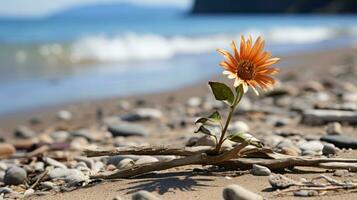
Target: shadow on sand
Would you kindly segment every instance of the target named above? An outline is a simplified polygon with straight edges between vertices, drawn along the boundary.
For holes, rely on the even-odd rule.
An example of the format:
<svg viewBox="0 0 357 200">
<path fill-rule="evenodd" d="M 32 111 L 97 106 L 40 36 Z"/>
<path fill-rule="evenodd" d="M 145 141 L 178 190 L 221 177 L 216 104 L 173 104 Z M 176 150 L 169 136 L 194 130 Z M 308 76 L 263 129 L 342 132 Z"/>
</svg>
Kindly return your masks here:
<svg viewBox="0 0 357 200">
<path fill-rule="evenodd" d="M 127 194 L 135 193 L 141 190 L 145 190 L 151 192 L 155 191 L 162 195 L 168 192 L 174 192 L 175 190 L 186 191 L 194 191 L 200 187 L 211 187 L 215 185 L 208 185 L 203 182 L 210 182 L 214 180 L 210 178 L 202 178 L 202 176 L 198 176 L 192 175 L 192 172 L 168 172 L 170 173 L 156 174 L 150 174 L 136 178 L 136 180 L 128 184 L 133 185 L 118 191 L 126 191 Z"/>
</svg>

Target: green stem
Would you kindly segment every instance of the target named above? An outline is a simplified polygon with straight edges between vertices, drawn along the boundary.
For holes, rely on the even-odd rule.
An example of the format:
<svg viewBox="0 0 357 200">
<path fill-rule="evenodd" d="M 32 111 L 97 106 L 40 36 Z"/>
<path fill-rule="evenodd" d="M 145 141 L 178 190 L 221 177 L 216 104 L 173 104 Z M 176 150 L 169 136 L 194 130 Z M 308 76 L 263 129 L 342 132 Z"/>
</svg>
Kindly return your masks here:
<svg viewBox="0 0 357 200">
<path fill-rule="evenodd" d="M 224 127 L 221 134 L 220 139 L 217 145 L 216 146 L 215 152 L 218 154 L 219 154 L 221 147 L 224 141 L 225 135 L 228 128 L 228 126 L 231 120 L 233 113 L 235 109 L 235 106 L 231 106 L 230 109 L 229 115 L 228 116 Z"/>
</svg>

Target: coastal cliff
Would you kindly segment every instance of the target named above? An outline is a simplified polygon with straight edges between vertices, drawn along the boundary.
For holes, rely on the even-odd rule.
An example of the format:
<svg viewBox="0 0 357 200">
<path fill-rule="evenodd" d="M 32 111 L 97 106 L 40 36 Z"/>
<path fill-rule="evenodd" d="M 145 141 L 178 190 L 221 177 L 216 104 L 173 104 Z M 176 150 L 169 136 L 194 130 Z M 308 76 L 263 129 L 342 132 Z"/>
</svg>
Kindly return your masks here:
<svg viewBox="0 0 357 200">
<path fill-rule="evenodd" d="M 236 14 L 259 13 L 309 13 L 334 14 L 341 13 L 348 14 L 357 13 L 357 0 L 251 0 L 247 1 L 243 0 L 195 0 L 195 2 L 192 10 L 192 14 Z"/>
</svg>

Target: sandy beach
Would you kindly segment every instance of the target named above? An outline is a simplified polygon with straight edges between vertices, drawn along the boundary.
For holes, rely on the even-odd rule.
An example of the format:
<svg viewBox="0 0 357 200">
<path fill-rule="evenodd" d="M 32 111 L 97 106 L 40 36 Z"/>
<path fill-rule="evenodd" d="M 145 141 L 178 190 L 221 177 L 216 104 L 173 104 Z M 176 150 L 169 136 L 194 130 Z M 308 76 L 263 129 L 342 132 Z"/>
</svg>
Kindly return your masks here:
<svg viewBox="0 0 357 200">
<path fill-rule="evenodd" d="M 210 79 L 170 91 L 106 99 L 47 107 L 0 117 L 0 132 L 5 142 L 15 146 L 20 154 L 33 151 L 33 147 L 41 143 L 55 143 L 59 141 L 70 146 L 60 149 L 47 151 L 35 158 L 19 158 L 19 164 L 31 166 L 35 162 L 42 162 L 44 157 L 56 158 L 70 168 L 74 168 L 80 162 L 74 158 L 82 154 L 83 150 L 89 147 L 105 147 L 156 145 L 184 147 L 190 139 L 202 136 L 193 134 L 195 129 L 194 120 L 199 116 L 206 114 L 215 109 L 224 111 L 225 107 L 215 102 L 210 96 L 207 84 L 208 80 L 229 82 L 221 75 L 216 75 Z M 291 140 L 298 155 L 304 154 L 303 144 L 313 141 L 318 144 L 318 150 L 305 151 L 305 155 L 317 157 L 321 155 L 321 146 L 327 143 L 320 138 L 331 134 L 327 130 L 328 122 L 316 123 L 312 120 L 304 121 L 305 110 L 320 109 L 357 112 L 357 106 L 357 48 L 341 48 L 323 51 L 284 56 L 277 66 L 281 70 L 277 77 L 280 82 L 275 90 L 257 97 L 250 91 L 246 97 L 241 109 L 234 115 L 233 122 L 242 121 L 248 128 L 250 133 L 264 142 L 266 146 L 289 156 L 289 151 L 284 151 L 278 146 L 282 141 Z M 123 199 L 131 199 L 132 194 L 141 190 L 145 190 L 164 200 L 191 199 L 222 199 L 222 189 L 231 184 L 237 184 L 268 199 L 293 199 L 298 197 L 292 195 L 276 196 L 269 183 L 267 176 L 254 176 L 247 170 L 226 170 L 197 165 L 190 165 L 153 173 L 129 179 L 93 182 L 85 186 L 78 185 L 68 188 L 61 186 L 62 182 L 56 182 L 57 186 L 49 190 L 41 186 L 28 199 L 112 199 L 117 196 Z M 341 181 L 355 180 L 356 174 L 351 170 L 348 176 L 333 176 L 335 170 L 307 167 L 297 167 L 294 169 L 280 170 L 275 173 L 281 173 L 294 180 L 309 179 L 325 174 Z M 112 121 L 130 117 L 129 123 L 145 127 L 146 136 L 114 137 L 107 130 L 107 126 L 111 126 Z M 325 195 L 321 193 L 313 197 L 302 197 L 298 199 L 357 199 L 357 194 L 346 190 L 330 191 Z M 340 120 L 342 130 L 339 134 L 356 140 L 356 127 L 353 122 Z M 14 130 L 22 124 L 38 134 L 34 138 L 24 138 L 14 137 Z M 341 158 L 356 158 L 357 151 L 352 147 L 338 148 L 332 157 Z M 154 109 L 158 114 L 153 114 L 146 119 L 132 119 L 130 114 L 141 108 Z M 72 113 L 69 120 L 59 119 L 58 112 L 62 110 Z M 86 130 L 88 135 L 70 135 L 78 130 Z M 103 170 L 111 170 L 112 164 L 104 162 Z M 58 131 L 69 133 L 64 135 L 65 139 L 55 136 Z M 30 175 L 40 174 L 29 169 Z M 23 191 L 13 186 L 13 191 Z M 47 162 L 45 167 L 52 167 Z"/>
</svg>

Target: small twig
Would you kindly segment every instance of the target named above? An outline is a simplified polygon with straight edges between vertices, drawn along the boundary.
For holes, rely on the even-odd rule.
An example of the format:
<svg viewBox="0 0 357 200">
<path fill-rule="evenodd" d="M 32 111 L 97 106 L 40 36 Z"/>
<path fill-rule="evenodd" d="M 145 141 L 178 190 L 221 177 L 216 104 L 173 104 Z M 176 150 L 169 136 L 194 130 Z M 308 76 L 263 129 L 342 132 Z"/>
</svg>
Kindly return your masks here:
<svg viewBox="0 0 357 200">
<path fill-rule="evenodd" d="M 34 189 L 47 174 L 48 172 L 48 170 L 47 170 L 45 171 L 41 174 L 39 175 L 37 179 L 33 185 L 31 185 L 29 189 Z"/>
<path fill-rule="evenodd" d="M 336 169 L 337 167 L 340 169 L 351 169 L 351 165 L 356 164 L 357 166 L 357 159 L 330 158 L 321 158 L 299 157 L 288 157 L 290 158 L 274 159 L 248 158 L 243 158 L 227 160 L 217 164 L 220 166 L 222 166 L 228 169 L 237 169 L 237 168 L 245 170 L 246 169 L 251 169 L 252 165 L 255 164 L 265 166 L 272 170 L 277 170 L 281 169 L 294 167 L 298 166 L 303 167 L 315 167 L 327 169 Z M 333 165 L 329 164 L 333 162 Z"/>
</svg>

